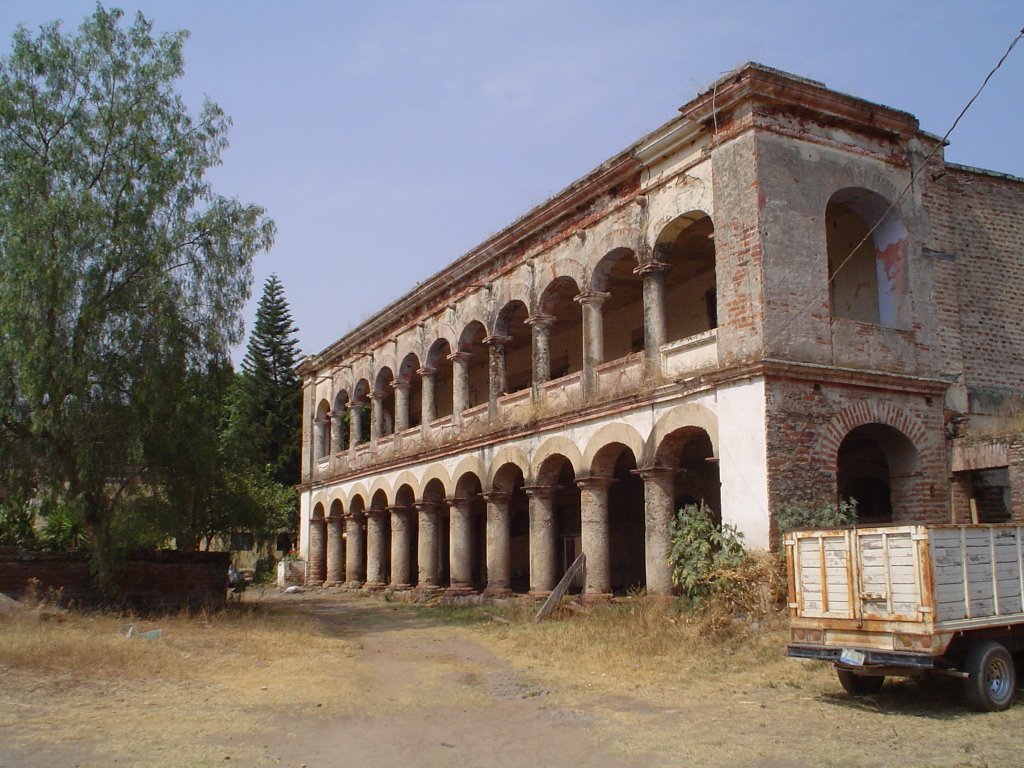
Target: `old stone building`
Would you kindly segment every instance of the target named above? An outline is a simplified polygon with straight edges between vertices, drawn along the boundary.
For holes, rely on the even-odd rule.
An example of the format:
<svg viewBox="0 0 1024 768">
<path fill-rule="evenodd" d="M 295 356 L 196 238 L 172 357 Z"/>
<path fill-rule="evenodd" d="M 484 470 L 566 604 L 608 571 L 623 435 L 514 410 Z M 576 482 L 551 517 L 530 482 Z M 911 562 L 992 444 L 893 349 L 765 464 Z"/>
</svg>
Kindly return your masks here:
<svg viewBox="0 0 1024 768">
<path fill-rule="evenodd" d="M 1024 519 L 1024 445 L 1019 438 L 1024 387 L 1024 180 L 946 163 L 938 138 L 921 130 L 913 115 L 829 90 L 822 84 L 749 63 L 682 107 L 678 116 L 610 159 L 303 363 L 305 422 L 301 487 L 301 546 L 310 583 L 546 593 L 580 552 L 587 554 L 583 591 L 595 597 L 635 587 L 662 594 L 672 588 L 665 556 L 672 513 L 686 502 L 703 501 L 742 532 L 749 547 L 768 547 L 774 512 L 793 501 L 856 498 L 862 522 L 969 520 L 972 498 L 983 519 Z"/>
</svg>

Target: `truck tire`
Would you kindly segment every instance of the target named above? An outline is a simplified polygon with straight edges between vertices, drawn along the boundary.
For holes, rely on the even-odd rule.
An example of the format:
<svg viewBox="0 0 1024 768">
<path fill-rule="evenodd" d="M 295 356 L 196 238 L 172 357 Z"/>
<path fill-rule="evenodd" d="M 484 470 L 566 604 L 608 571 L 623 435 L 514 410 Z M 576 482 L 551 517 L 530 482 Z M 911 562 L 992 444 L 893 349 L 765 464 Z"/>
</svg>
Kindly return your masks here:
<svg viewBox="0 0 1024 768">
<path fill-rule="evenodd" d="M 1007 710 L 1013 703 L 1016 696 L 1016 675 L 1014 662 L 1010 654 L 1002 644 L 994 641 L 987 640 L 976 643 L 969 648 L 965 661 L 964 670 L 969 676 L 964 682 L 965 695 L 970 706 L 977 711 L 993 712 Z"/>
<path fill-rule="evenodd" d="M 857 696 L 866 695 L 876 693 L 880 690 L 884 682 L 884 676 L 875 676 L 861 675 L 846 669 L 837 668 L 836 670 L 839 681 L 842 686 L 850 695 Z"/>
</svg>

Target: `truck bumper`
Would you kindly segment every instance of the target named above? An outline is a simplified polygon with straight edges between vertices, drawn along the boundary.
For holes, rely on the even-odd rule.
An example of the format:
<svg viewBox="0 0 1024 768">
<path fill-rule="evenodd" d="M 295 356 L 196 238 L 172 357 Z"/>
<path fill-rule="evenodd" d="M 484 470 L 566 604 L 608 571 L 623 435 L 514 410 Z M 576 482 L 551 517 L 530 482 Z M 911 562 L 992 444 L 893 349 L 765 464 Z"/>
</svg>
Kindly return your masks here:
<svg viewBox="0 0 1024 768">
<path fill-rule="evenodd" d="M 880 666 L 916 670 L 930 670 L 935 668 L 935 657 L 930 654 L 913 653 L 860 648 L 855 649 L 865 654 L 864 667 Z M 791 643 L 787 645 L 787 655 L 796 658 L 803 658 L 830 661 L 840 664 L 840 657 L 844 648 Z M 843 664 L 843 668 L 857 669 Z"/>
</svg>

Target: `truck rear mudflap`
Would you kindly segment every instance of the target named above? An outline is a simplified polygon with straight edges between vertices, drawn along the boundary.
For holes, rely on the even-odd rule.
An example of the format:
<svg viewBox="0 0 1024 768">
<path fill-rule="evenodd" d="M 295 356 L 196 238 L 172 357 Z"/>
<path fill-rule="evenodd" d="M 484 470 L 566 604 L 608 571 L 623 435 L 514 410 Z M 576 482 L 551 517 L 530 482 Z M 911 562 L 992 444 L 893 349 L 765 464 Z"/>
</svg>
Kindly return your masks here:
<svg viewBox="0 0 1024 768">
<path fill-rule="evenodd" d="M 877 667 L 898 668 L 905 668 L 909 670 L 934 670 L 936 657 L 930 654 L 925 654 L 864 648 L 844 648 L 792 643 L 787 645 L 787 655 L 791 657 L 830 661 L 849 669 Z"/>
</svg>

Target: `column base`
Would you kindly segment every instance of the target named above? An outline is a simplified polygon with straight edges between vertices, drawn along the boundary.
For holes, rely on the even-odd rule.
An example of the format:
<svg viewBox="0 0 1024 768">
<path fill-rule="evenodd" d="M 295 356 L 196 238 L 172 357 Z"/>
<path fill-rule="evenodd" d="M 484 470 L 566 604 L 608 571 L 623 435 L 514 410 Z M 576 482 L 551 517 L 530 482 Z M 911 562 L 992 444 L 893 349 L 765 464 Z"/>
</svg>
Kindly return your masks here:
<svg viewBox="0 0 1024 768">
<path fill-rule="evenodd" d="M 455 597 L 460 597 L 478 594 L 470 585 L 454 584 L 447 588 L 445 591 L 446 596 Z"/>
<path fill-rule="evenodd" d="M 325 582 L 319 579 L 307 579 L 304 586 L 311 587 L 322 587 Z"/>
<path fill-rule="evenodd" d="M 362 586 L 363 582 L 356 580 L 350 580 L 345 582 L 341 587 L 346 590 L 353 591 L 360 589 Z"/>
<path fill-rule="evenodd" d="M 552 589 L 535 589 L 531 588 L 531 590 L 527 594 L 528 597 L 538 600 L 544 600 L 551 595 Z"/>
<path fill-rule="evenodd" d="M 329 580 L 324 581 L 321 586 L 324 588 L 329 588 L 340 587 L 344 586 L 344 582 L 337 580 Z"/>
<path fill-rule="evenodd" d="M 367 581 L 362 586 L 363 590 L 373 591 L 382 591 L 387 588 L 387 584 L 379 581 Z"/>
<path fill-rule="evenodd" d="M 483 592 L 484 595 L 492 597 L 506 597 L 513 594 L 511 589 L 505 586 L 493 586 L 488 585 Z"/>
<path fill-rule="evenodd" d="M 614 595 L 610 592 L 588 592 L 580 595 L 580 600 L 583 605 L 592 605 L 609 604 L 612 602 Z"/>
<path fill-rule="evenodd" d="M 412 585 L 407 583 L 393 583 L 388 585 L 388 589 L 395 592 L 402 591 L 409 591 L 413 589 Z"/>
</svg>

